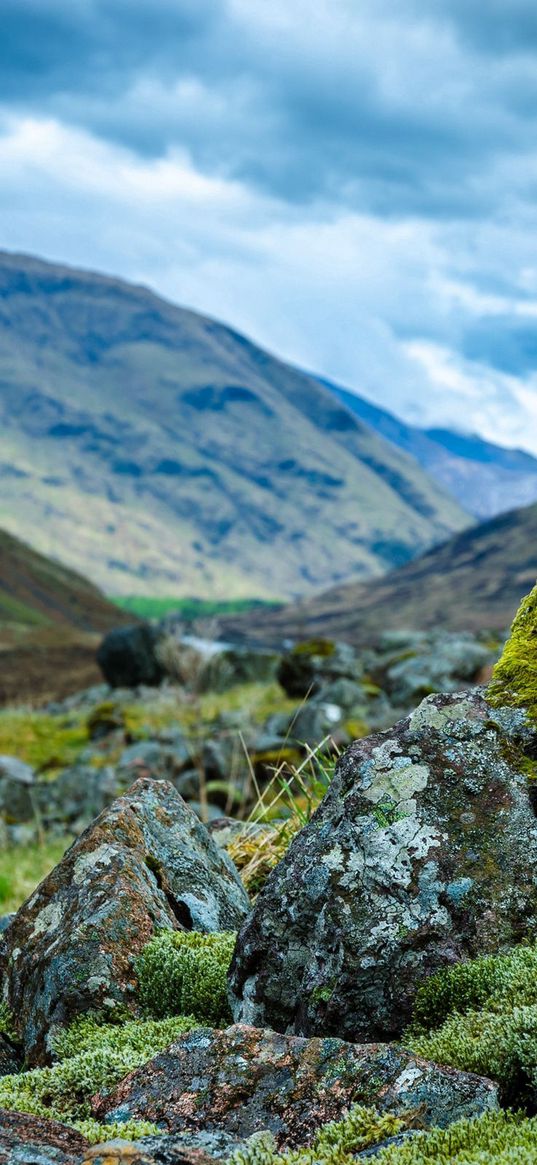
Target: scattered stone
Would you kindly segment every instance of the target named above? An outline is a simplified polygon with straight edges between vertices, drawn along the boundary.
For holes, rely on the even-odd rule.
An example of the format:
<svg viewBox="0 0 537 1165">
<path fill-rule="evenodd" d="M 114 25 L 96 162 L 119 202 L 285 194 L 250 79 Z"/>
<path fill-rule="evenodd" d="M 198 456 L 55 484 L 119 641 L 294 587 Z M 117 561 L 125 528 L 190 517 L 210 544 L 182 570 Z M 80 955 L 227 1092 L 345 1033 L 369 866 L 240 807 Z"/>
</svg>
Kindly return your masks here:
<svg viewBox="0 0 537 1165">
<path fill-rule="evenodd" d="M 166 673 L 158 657 L 157 646 L 161 637 L 160 630 L 147 622 L 130 626 L 116 628 L 105 636 L 97 651 L 97 662 L 107 683 L 113 688 L 134 688 L 140 685 L 157 686 L 163 681 Z"/>
<path fill-rule="evenodd" d="M 216 1160 L 226 1160 L 238 1143 L 229 1137 L 230 1150 L 223 1156 L 217 1157 L 209 1154 L 199 1147 L 189 1144 L 188 1139 L 177 1137 L 154 1137 L 141 1139 L 138 1143 L 116 1140 L 92 1146 L 85 1155 L 81 1165 L 211 1165 Z"/>
<path fill-rule="evenodd" d="M 200 679 L 200 688 L 205 691 L 209 690 L 221 692 L 226 691 L 231 687 L 240 684 L 274 682 L 282 655 L 272 651 L 236 646 L 217 651 L 210 655 L 205 664 Z"/>
<path fill-rule="evenodd" d="M 74 1130 L 58 1122 L 26 1114 L 0 1110 L 0 1165 L 79 1165 L 88 1148 L 88 1141 Z"/>
<path fill-rule="evenodd" d="M 282 658 L 277 675 L 278 680 L 289 697 L 303 698 L 318 692 L 324 683 L 343 678 L 355 681 L 362 677 L 362 665 L 355 651 L 349 644 L 320 639 L 308 641 L 298 644 Z"/>
<path fill-rule="evenodd" d="M 35 814 L 35 808 L 32 795 L 35 782 L 35 774 L 33 769 L 28 765 L 15 757 L 2 755 L 0 759 L 0 815 L 7 824 L 14 824 L 31 820 Z"/>
<path fill-rule="evenodd" d="M 332 1034 L 354 1040 L 391 1039 L 400 1035 L 409 1018 L 417 984 L 438 968 L 485 953 L 500 951 L 537 934 L 537 825 L 527 781 L 528 762 L 501 727 L 500 718 L 477 692 L 429 697 L 406 719 L 387 732 L 356 742 L 343 756 L 324 801 L 270 877 L 240 933 L 230 974 L 234 1020 L 304 1034 Z M 537 729 L 533 727 L 533 748 L 535 756 Z"/>
<path fill-rule="evenodd" d="M 112 1093 L 95 1101 L 96 1118 L 110 1122 L 141 1118 L 157 1123 L 165 1131 L 214 1132 L 220 1130 L 241 1139 L 266 1128 L 273 1133 L 280 1148 L 292 1148 L 309 1143 L 321 1124 L 340 1118 L 351 1103 L 358 1102 L 397 1112 L 419 1107 L 422 1123 L 444 1126 L 459 1118 L 473 1116 L 498 1107 L 496 1086 L 488 1080 L 418 1059 L 401 1048 L 382 1045 L 353 1045 L 338 1039 L 305 1039 L 237 1025 L 222 1032 L 202 1028 L 187 1034 L 140 1069 L 128 1075 Z"/>
<path fill-rule="evenodd" d="M 249 901 L 230 858 L 216 846 L 204 826 L 169 784 L 142 779 L 124 796 L 115 801 L 76 842 L 16 915 L 0 943 L 0 979 L 3 983 L 4 999 L 15 1018 L 29 1064 L 46 1062 L 50 1053 L 50 1041 L 55 1029 L 71 1022 L 77 1014 L 124 1004 L 134 1009 L 134 959 L 157 929 L 184 929 L 210 932 L 237 929 L 249 909 Z"/>
</svg>

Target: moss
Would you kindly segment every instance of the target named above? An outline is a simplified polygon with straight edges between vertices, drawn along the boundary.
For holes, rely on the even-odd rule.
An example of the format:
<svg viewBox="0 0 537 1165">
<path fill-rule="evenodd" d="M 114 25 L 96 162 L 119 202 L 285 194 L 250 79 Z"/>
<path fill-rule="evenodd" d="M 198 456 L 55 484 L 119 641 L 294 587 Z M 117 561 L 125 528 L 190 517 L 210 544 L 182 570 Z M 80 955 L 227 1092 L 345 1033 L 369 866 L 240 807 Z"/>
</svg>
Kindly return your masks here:
<svg viewBox="0 0 537 1165">
<path fill-rule="evenodd" d="M 236 939 L 235 933 L 206 934 L 165 931 L 153 938 L 145 947 L 137 959 L 135 965 L 138 978 L 138 996 L 146 1013 L 155 1018 L 176 1015 L 190 1015 L 201 1022 L 214 1026 L 226 1026 L 231 1018 L 227 997 L 227 975 Z"/>
<path fill-rule="evenodd" d="M 89 1118 L 82 1121 L 75 1121 L 72 1126 L 92 1145 L 111 1142 L 115 1140 L 136 1141 L 144 1137 L 162 1135 L 162 1130 L 150 1122 L 134 1120 L 121 1123 L 101 1124 Z"/>
<path fill-rule="evenodd" d="M 375 1159 L 377 1165 L 533 1165 L 537 1158 L 537 1119 L 524 1119 L 521 1114 L 506 1112 L 492 1112 L 475 1119 L 462 1119 L 446 1129 L 434 1129 L 428 1132 L 419 1132 L 402 1144 L 381 1149 Z"/>
<path fill-rule="evenodd" d="M 0 1036 L 4 1036 L 13 1043 L 16 1044 L 18 1040 L 18 1037 L 12 1014 L 5 1003 L 0 1003 Z"/>
<path fill-rule="evenodd" d="M 335 654 L 336 648 L 335 642 L 320 638 L 301 642 L 295 645 L 292 650 L 292 655 L 300 656 L 330 658 Z"/>
<path fill-rule="evenodd" d="M 355 1104 L 343 1119 L 326 1124 L 316 1133 L 311 1146 L 297 1150 L 279 1153 L 273 1135 L 267 1132 L 258 1133 L 248 1139 L 244 1146 L 235 1151 L 229 1160 L 229 1165 L 350 1165 L 355 1159 L 355 1155 L 405 1130 L 405 1121 L 391 1113 L 379 1114 L 375 1109 Z"/>
<path fill-rule="evenodd" d="M 53 1051 L 58 1061 L 51 1066 L 0 1078 L 0 1108 L 24 1112 L 57 1120 L 81 1128 L 80 1122 L 91 1121 L 91 1099 L 95 1093 L 112 1090 L 126 1074 L 146 1062 L 185 1032 L 196 1026 L 194 1018 L 180 1017 L 163 1021 L 129 1021 L 115 1025 L 100 1022 L 97 1017 L 85 1016 L 55 1038 Z M 119 1135 L 127 1137 L 127 1126 L 122 1126 Z"/>
<path fill-rule="evenodd" d="M 537 719 L 537 585 L 522 601 L 512 626 L 510 636 L 499 659 L 494 668 L 492 678 L 486 693 L 488 702 L 495 707 L 505 706 L 525 708 L 532 719 Z"/>
<path fill-rule="evenodd" d="M 444 1064 L 491 1077 L 499 1082 L 505 1102 L 533 1105 L 537 1094 L 537 946 L 521 946 L 504 955 L 484 957 L 434 975 L 417 992 L 413 1024 L 404 1042 L 420 1055 Z"/>
</svg>

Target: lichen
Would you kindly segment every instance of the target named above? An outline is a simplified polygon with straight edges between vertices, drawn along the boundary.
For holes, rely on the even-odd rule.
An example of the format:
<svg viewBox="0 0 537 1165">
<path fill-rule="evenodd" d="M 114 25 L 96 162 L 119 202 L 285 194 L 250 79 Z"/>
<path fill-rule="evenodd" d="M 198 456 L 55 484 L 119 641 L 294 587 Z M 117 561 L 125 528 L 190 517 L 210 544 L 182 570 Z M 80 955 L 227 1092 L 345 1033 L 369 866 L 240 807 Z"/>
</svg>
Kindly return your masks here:
<svg viewBox="0 0 537 1165">
<path fill-rule="evenodd" d="M 486 694 L 488 702 L 494 707 L 506 706 L 526 709 L 528 716 L 533 720 L 537 720 L 537 585 L 523 600 L 519 608 L 511 629 L 510 635 L 502 654 L 495 666 Z"/>
<path fill-rule="evenodd" d="M 227 975 L 236 939 L 236 933 L 203 934 L 196 932 L 164 931 L 153 938 L 145 947 L 136 960 L 135 966 L 138 979 L 138 996 L 145 1013 L 155 1018 L 177 1015 L 192 1015 L 197 1020 L 213 1026 L 225 1026 L 231 1019 L 227 997 Z"/>
<path fill-rule="evenodd" d="M 401 1132 L 406 1126 L 405 1120 L 392 1113 L 379 1113 L 373 1108 L 354 1104 L 343 1119 L 326 1124 L 319 1129 L 310 1147 L 279 1153 L 273 1135 L 268 1132 L 256 1133 L 230 1157 L 228 1165 L 352 1165 L 355 1155 Z"/>
</svg>

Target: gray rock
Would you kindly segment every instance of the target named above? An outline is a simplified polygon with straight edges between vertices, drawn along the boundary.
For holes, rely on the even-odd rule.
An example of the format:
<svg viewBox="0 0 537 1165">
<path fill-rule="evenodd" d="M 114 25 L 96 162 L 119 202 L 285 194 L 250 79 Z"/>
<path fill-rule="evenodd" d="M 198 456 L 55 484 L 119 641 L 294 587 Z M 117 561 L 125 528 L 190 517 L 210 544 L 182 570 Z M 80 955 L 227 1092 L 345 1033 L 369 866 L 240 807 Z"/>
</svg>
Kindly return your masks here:
<svg viewBox="0 0 537 1165">
<path fill-rule="evenodd" d="M 528 789 L 524 758 L 479 692 L 431 697 L 392 730 L 355 743 L 343 757 L 324 801 L 268 880 L 240 933 L 229 979 L 235 1020 L 306 1034 L 334 1034 L 357 1040 L 397 1037 L 408 1021 L 416 986 L 437 968 L 484 953 L 501 950 L 537 933 L 537 826 Z M 537 729 L 533 729 L 533 756 L 537 742 Z"/>
<path fill-rule="evenodd" d="M 239 1025 L 220 1032 L 203 1028 L 186 1034 L 140 1069 L 129 1074 L 112 1093 L 94 1100 L 94 1113 L 99 1120 L 109 1122 L 143 1118 L 156 1122 L 166 1132 L 223 1132 L 242 1139 L 264 1129 L 273 1133 L 280 1148 L 294 1148 L 309 1142 L 322 1124 L 341 1117 L 352 1103 L 368 1103 L 383 1111 L 401 1113 L 418 1107 L 424 1125 L 446 1126 L 454 1120 L 498 1109 L 497 1085 L 478 1076 L 443 1067 L 418 1058 L 400 1047 L 385 1045 L 354 1045 L 338 1039 L 304 1039 Z"/>
<path fill-rule="evenodd" d="M 11 824 L 26 822 L 33 819 L 35 815 L 35 807 L 33 797 L 33 791 L 35 783 L 35 773 L 31 767 L 15 757 L 2 755 L 0 759 L 0 815 L 6 823 Z"/>
<path fill-rule="evenodd" d="M 271 651 L 237 646 L 213 653 L 206 662 L 200 678 L 200 689 L 222 692 L 237 684 L 258 683 L 269 683 L 275 680 L 281 657 L 278 653 Z"/>
<path fill-rule="evenodd" d="M 0 942 L 0 977 L 4 999 L 13 1015 L 30 1064 L 47 1062 L 53 1030 L 70 1023 L 80 1013 L 125 1005 L 136 1010 L 133 960 L 157 929 L 191 929 L 206 932 L 236 929 L 249 910 L 249 901 L 231 860 L 215 844 L 205 828 L 169 784 L 143 779 L 102 814 L 72 847 L 16 915 Z"/>
<path fill-rule="evenodd" d="M 279 682 L 288 696 L 301 698 L 319 691 L 325 683 L 342 678 L 354 681 L 362 677 L 362 664 L 354 649 L 346 643 L 338 643 L 327 640 L 312 640 L 297 645 L 283 656 L 277 674 Z"/>
</svg>

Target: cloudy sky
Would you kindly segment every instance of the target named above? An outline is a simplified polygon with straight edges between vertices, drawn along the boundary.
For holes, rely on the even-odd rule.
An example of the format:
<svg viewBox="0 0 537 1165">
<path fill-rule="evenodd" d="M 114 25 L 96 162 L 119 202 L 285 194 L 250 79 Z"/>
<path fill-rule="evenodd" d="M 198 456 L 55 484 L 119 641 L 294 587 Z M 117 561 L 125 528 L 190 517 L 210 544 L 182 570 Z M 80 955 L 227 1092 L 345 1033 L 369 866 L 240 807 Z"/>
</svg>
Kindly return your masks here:
<svg viewBox="0 0 537 1165">
<path fill-rule="evenodd" d="M 102 270 L 146 283 L 177 302 L 213 314 L 305 368 L 334 378 L 419 424 L 447 424 L 537 451 L 537 4 L 532 0 L 332 0 L 6 0 L 0 0 L 0 246 Z"/>
</svg>

